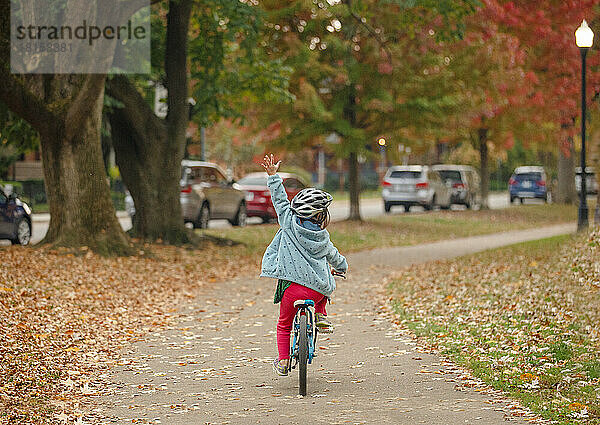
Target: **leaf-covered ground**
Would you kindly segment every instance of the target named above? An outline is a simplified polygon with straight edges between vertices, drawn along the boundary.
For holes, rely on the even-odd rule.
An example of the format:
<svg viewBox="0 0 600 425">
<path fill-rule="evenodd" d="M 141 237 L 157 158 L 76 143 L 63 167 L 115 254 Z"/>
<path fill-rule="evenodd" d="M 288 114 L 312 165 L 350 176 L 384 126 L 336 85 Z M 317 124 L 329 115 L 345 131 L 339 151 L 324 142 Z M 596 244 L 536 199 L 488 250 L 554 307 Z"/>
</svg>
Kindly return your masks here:
<svg viewBox="0 0 600 425">
<path fill-rule="evenodd" d="M 433 348 L 469 368 L 487 383 L 520 399 L 525 405 L 558 424 L 600 424 L 600 262 L 598 255 L 600 248 L 600 232 L 596 231 L 587 237 L 559 237 L 527 243 L 452 260 L 412 266 L 396 274 L 391 287 L 393 303 L 400 320 Z"/>
<path fill-rule="evenodd" d="M 181 300 L 196 296 L 199 288 L 209 282 L 220 281 L 257 267 L 255 259 L 231 258 L 215 247 L 200 251 L 152 246 L 153 257 L 102 258 L 84 250 L 78 255 L 62 252 L 13 247 L 2 251 L 0 268 L 0 424 L 35 424 L 58 423 L 62 418 L 77 416 L 94 390 L 92 379 L 99 367 L 104 367 L 114 361 L 119 348 L 154 327 L 166 325 L 177 311 Z"/>
<path fill-rule="evenodd" d="M 259 269 L 260 258 L 278 226 L 268 225 L 236 229 L 217 235 L 240 240 L 246 244 L 231 247 L 211 246 L 196 251 L 155 245 L 147 248 L 153 255 L 141 252 L 139 257 L 121 258 L 102 258 L 84 249 L 74 255 L 66 251 L 12 247 L 1 250 L 0 267 L 0 424 L 37 424 L 54 423 L 83 411 L 95 391 L 94 378 L 116 360 L 119 349 L 154 328 L 167 325 L 177 313 L 180 301 L 197 296 L 202 286 L 244 274 L 256 275 Z M 336 244 L 345 252 L 380 246 L 404 245 L 449 237 L 496 232 L 508 229 L 563 222 L 574 217 L 574 208 L 529 206 L 496 212 L 470 211 L 386 217 L 357 226 L 353 223 L 332 223 L 329 229 Z M 589 273 L 583 267 L 577 273 Z"/>
</svg>

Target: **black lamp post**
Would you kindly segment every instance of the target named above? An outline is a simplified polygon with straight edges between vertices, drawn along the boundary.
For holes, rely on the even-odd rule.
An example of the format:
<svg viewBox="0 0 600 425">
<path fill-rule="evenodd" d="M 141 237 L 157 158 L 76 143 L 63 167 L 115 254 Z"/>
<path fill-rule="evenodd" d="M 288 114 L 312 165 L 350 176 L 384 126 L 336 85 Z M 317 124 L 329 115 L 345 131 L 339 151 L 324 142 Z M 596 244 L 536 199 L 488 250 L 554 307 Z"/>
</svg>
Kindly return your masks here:
<svg viewBox="0 0 600 425">
<path fill-rule="evenodd" d="M 580 50 L 582 60 L 581 99 L 581 107 L 582 111 L 581 122 L 581 173 L 580 196 L 580 202 L 578 214 L 578 231 L 585 230 L 588 228 L 587 186 L 586 167 L 586 76 L 586 56 L 589 49 L 592 46 L 594 34 L 584 19 L 582 23 L 575 33 L 576 43 Z"/>
<path fill-rule="evenodd" d="M 382 178 L 386 171 L 387 160 L 386 155 L 386 140 L 384 137 L 380 137 L 377 142 L 378 142 L 380 153 L 380 173 Z"/>
</svg>

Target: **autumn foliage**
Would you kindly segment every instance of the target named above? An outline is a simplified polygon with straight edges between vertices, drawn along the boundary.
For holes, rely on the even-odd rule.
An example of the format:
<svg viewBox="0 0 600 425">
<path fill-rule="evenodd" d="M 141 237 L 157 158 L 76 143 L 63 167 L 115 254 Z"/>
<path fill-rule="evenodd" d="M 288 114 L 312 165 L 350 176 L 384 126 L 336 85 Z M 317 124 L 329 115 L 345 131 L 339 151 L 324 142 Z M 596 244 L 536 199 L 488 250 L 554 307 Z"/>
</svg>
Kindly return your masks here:
<svg viewBox="0 0 600 425">
<path fill-rule="evenodd" d="M 551 133 L 547 139 L 549 143 L 563 143 L 567 138 L 577 133 L 578 129 L 574 124 L 580 115 L 581 65 L 580 51 L 575 44 L 574 33 L 584 18 L 597 33 L 597 25 L 600 21 L 598 2 L 593 0 L 571 1 L 546 0 L 533 2 L 522 0 L 503 2 L 486 0 L 486 8 L 489 12 L 489 18 L 496 22 L 502 30 L 517 37 L 525 54 L 524 65 L 527 71 L 527 79 L 536 85 L 529 95 L 533 109 L 529 115 L 538 124 L 551 123 Z M 587 58 L 587 95 L 588 105 L 595 106 L 600 89 L 600 57 L 593 47 Z"/>
</svg>

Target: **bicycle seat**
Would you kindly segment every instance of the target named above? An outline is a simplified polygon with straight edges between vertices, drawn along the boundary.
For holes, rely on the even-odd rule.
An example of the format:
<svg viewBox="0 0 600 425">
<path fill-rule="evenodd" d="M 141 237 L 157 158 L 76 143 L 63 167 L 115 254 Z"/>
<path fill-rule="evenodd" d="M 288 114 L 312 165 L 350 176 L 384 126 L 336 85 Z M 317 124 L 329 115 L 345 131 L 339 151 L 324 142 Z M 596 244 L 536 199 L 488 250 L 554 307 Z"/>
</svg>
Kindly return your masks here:
<svg viewBox="0 0 600 425">
<path fill-rule="evenodd" d="M 296 300 L 294 303 L 294 307 L 297 308 L 303 307 L 314 306 L 314 301 L 309 299 L 305 300 Z"/>
</svg>

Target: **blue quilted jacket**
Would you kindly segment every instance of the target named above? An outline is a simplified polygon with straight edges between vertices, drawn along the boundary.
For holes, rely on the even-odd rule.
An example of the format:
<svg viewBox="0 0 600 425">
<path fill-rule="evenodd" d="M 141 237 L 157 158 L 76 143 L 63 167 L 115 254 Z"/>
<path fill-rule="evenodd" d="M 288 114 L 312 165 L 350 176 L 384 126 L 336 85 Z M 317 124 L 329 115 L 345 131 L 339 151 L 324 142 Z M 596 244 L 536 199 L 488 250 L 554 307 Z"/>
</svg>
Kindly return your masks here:
<svg viewBox="0 0 600 425">
<path fill-rule="evenodd" d="M 262 260 L 262 269 L 261 276 L 287 280 L 303 285 L 327 296 L 331 295 L 335 288 L 335 281 L 330 271 L 330 266 L 341 272 L 345 272 L 348 267 L 345 257 L 341 255 L 331 242 L 328 230 L 311 230 L 303 227 L 298 218 L 292 211 L 280 176 L 276 174 L 269 177 L 267 182 L 280 227 L 273 240 L 267 248 Z"/>
</svg>

